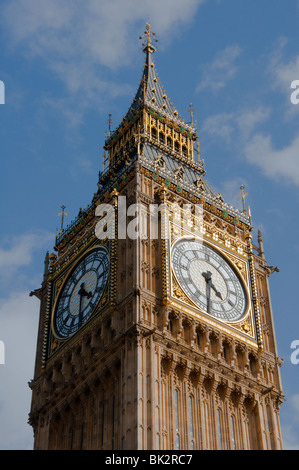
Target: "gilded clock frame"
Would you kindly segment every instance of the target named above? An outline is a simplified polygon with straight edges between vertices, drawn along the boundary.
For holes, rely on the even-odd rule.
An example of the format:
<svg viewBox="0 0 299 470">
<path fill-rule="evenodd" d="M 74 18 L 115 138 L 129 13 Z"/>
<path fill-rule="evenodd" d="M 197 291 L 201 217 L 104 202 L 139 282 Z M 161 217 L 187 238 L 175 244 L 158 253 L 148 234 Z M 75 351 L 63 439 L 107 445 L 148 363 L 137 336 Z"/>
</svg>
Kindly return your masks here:
<svg viewBox="0 0 299 470">
<path fill-rule="evenodd" d="M 108 249 L 105 245 L 101 244 L 95 244 L 87 250 L 82 253 L 73 263 L 71 269 L 68 270 L 63 279 L 62 282 L 58 288 L 58 292 L 56 293 L 54 303 L 52 308 L 51 321 L 51 331 L 55 339 L 60 342 L 66 341 L 83 329 L 96 314 L 107 302 L 106 296 L 107 294 L 110 275 L 110 254 Z M 87 321 L 73 334 L 65 338 L 63 338 L 57 334 L 55 329 L 54 322 L 57 306 L 64 288 L 70 276 L 83 259 L 90 253 L 100 248 L 106 250 L 109 258 L 109 262 L 108 275 L 104 290 L 99 300 L 98 304 L 95 308 Z"/>
<path fill-rule="evenodd" d="M 50 278 L 48 282 L 48 289 L 47 312 L 45 316 L 43 349 L 42 360 L 42 371 L 57 357 L 57 353 L 59 354 L 80 340 L 81 336 L 94 325 L 94 323 L 104 316 L 114 302 L 115 293 L 113 288 L 114 284 L 116 266 L 112 255 L 114 251 L 113 241 L 107 239 L 100 242 L 95 237 L 89 243 L 60 267 L 50 274 Z M 109 271 L 106 285 L 100 300 L 89 319 L 83 324 L 79 330 L 72 335 L 66 338 L 62 338 L 57 335 L 53 324 L 56 308 L 62 291 L 72 271 L 88 253 L 100 247 L 107 250 L 109 257 Z M 59 260 L 56 263 L 58 264 Z"/>
<path fill-rule="evenodd" d="M 183 220 L 176 221 L 170 211 L 166 223 L 167 227 L 165 231 L 169 235 L 168 239 L 163 240 L 162 247 L 162 257 L 164 281 L 163 284 L 163 296 L 164 304 L 180 310 L 196 319 L 198 319 L 211 326 L 219 329 L 231 336 L 250 345 L 255 348 L 259 348 L 257 325 L 260 319 L 256 317 L 259 312 L 255 312 L 252 289 L 252 274 L 248 253 L 241 254 L 232 249 L 230 249 L 220 242 L 207 235 L 204 230 L 194 229 L 187 226 Z M 198 239 L 220 253 L 234 269 L 238 275 L 241 281 L 247 296 L 247 305 L 246 312 L 240 320 L 230 322 L 219 319 L 210 315 L 194 303 L 183 290 L 175 276 L 173 269 L 171 258 L 172 249 L 175 243 L 183 238 L 188 239 Z"/>
</svg>

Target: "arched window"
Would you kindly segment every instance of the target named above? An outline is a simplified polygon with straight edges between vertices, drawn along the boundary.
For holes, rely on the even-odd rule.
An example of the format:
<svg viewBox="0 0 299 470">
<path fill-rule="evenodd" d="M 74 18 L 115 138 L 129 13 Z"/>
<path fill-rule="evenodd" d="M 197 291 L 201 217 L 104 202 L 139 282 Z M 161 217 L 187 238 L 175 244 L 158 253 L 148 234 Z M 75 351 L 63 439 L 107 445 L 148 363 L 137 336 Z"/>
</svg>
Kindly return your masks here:
<svg viewBox="0 0 299 470">
<path fill-rule="evenodd" d="M 163 132 L 160 132 L 159 135 L 159 139 L 160 143 L 164 144 L 165 142 L 165 136 Z"/>
<path fill-rule="evenodd" d="M 235 438 L 234 421 L 233 416 L 231 416 L 230 419 L 231 435 L 232 449 L 234 450 L 236 449 Z"/>
<path fill-rule="evenodd" d="M 189 396 L 189 420 L 190 430 L 190 434 L 191 450 L 194 450 L 195 448 L 194 428 L 193 425 L 193 400 L 191 396 Z"/>
<path fill-rule="evenodd" d="M 179 424 L 179 415 L 178 396 L 178 392 L 179 391 L 175 390 L 174 398 L 175 410 L 175 431 L 176 449 L 179 450 L 180 448 L 180 443 Z"/>
<path fill-rule="evenodd" d="M 218 441 L 219 449 L 222 450 L 222 444 L 221 427 L 221 418 L 220 411 L 221 410 L 217 409 L 217 425 L 218 437 Z"/>
</svg>

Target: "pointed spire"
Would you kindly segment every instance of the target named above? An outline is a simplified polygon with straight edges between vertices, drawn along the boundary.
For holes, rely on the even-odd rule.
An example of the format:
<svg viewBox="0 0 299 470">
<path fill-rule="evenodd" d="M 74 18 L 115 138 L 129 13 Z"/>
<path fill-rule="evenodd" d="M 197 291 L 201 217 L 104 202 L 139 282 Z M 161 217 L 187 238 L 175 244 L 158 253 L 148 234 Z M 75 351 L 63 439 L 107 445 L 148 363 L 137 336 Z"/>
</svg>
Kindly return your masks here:
<svg viewBox="0 0 299 470">
<path fill-rule="evenodd" d="M 140 84 L 134 99 L 124 119 L 125 120 L 130 119 L 131 115 L 135 113 L 140 106 L 145 105 L 149 108 L 158 113 L 176 121 L 181 127 L 188 128 L 188 131 L 194 133 L 196 132 L 194 125 L 188 125 L 182 120 L 173 104 L 170 100 L 163 87 L 158 75 L 153 58 L 153 54 L 156 50 L 156 49 L 153 43 L 158 42 L 155 38 L 156 33 L 152 32 L 150 24 L 147 23 L 144 35 L 139 38 L 143 40 L 143 51 L 146 55 L 144 67 Z"/>
<path fill-rule="evenodd" d="M 105 144 L 107 148 L 112 145 L 114 141 L 113 136 L 118 134 L 119 130 L 125 126 L 125 123 L 129 121 L 134 122 L 137 116 L 140 115 L 142 108 L 146 108 L 152 114 L 156 114 L 160 120 L 163 117 L 174 122 L 181 130 L 181 132 L 188 132 L 190 136 L 197 136 L 196 126 L 185 122 L 181 117 L 166 93 L 158 76 L 153 58 L 153 54 L 156 50 L 154 43 L 157 41 L 149 23 L 147 23 L 144 35 L 139 37 L 142 41 L 143 51 L 146 55 L 144 66 L 140 82 L 135 95 L 127 112 L 123 118 L 121 124 L 111 133 L 111 137 L 106 134 Z"/>
</svg>

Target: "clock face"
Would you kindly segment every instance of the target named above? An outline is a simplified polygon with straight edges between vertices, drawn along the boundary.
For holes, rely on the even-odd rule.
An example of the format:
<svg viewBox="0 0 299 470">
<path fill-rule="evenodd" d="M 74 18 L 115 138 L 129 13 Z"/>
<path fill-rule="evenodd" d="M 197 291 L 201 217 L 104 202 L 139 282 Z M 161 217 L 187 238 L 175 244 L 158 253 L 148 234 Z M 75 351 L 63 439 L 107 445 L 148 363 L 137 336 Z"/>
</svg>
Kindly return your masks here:
<svg viewBox="0 0 299 470">
<path fill-rule="evenodd" d="M 108 252 L 105 248 L 101 247 L 89 252 L 75 267 L 69 276 L 60 294 L 54 314 L 54 329 L 57 335 L 62 338 L 67 338 L 77 332 L 80 328 L 91 316 L 94 310 L 101 298 L 108 279 L 109 267 L 109 257 Z"/>
<path fill-rule="evenodd" d="M 199 240 L 195 240 L 181 239 L 175 243 L 172 249 L 171 256 L 172 265 L 174 273 L 181 287 L 188 297 L 201 309 L 213 316 L 223 321 L 227 321 L 231 322 L 240 320 L 246 313 L 248 303 L 246 291 L 239 276 L 233 267 L 222 254 Z"/>
</svg>

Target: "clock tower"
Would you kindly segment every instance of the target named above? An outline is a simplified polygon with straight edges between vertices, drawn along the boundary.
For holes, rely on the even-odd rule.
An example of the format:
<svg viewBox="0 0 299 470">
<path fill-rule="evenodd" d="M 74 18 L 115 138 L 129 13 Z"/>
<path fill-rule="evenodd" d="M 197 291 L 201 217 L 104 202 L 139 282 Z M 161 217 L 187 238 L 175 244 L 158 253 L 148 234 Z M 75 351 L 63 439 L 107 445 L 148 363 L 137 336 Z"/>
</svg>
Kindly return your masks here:
<svg viewBox="0 0 299 470">
<path fill-rule="evenodd" d="M 90 204 L 68 227 L 57 234 L 54 252 L 46 255 L 43 283 L 34 293 L 41 300 L 34 379 L 30 382 L 33 398 L 28 422 L 34 427 L 34 449 L 172 450 L 189 449 L 282 449 L 279 416 L 280 406 L 284 399 L 280 379 L 281 362 L 277 353 L 268 280 L 274 269 L 266 262 L 261 232 L 254 244 L 250 212 L 237 210 L 226 203 L 220 194 L 215 194 L 205 179 L 205 168 L 199 152 L 199 138 L 190 107 L 191 123 L 186 123 L 178 113 L 161 84 L 154 61 L 154 34 L 148 24 L 144 36 L 145 63 L 140 84 L 130 108 L 117 128 L 107 134 L 97 189 Z"/>
</svg>

